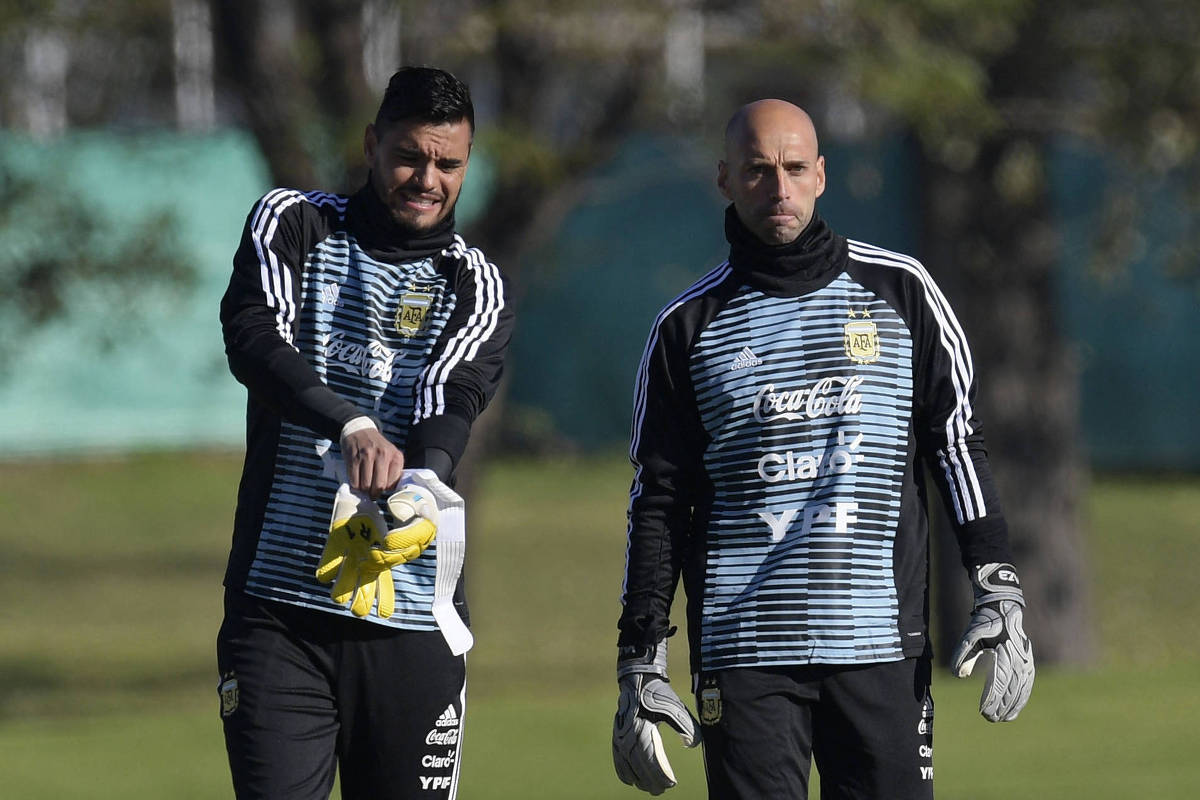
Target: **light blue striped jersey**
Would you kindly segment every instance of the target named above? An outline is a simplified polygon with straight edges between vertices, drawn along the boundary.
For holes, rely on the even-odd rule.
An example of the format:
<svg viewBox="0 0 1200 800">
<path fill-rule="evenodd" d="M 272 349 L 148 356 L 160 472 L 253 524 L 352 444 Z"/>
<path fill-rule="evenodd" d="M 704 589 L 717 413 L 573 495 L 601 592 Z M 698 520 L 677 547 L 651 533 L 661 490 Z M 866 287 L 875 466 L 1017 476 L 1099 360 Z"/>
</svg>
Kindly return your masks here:
<svg viewBox="0 0 1200 800">
<path fill-rule="evenodd" d="M 620 644 L 655 643 L 667 634 L 672 598 L 683 575 L 694 671 L 754 666 L 883 662 L 920 654 L 927 648 L 928 533 L 925 468 L 946 500 L 966 561 L 1007 549 L 1007 537 L 973 407 L 974 371 L 960 326 L 924 267 L 909 257 L 838 237 L 818 222 L 818 243 L 803 270 L 764 272 L 761 264 L 725 263 L 703 277 L 664 309 L 650 330 L 635 388 L 630 456 L 636 469 L 631 491 Z"/>
<path fill-rule="evenodd" d="M 911 413 L 913 341 L 902 319 L 888 304 L 843 273 L 821 290 L 799 297 L 772 297 L 753 290 L 735 295 L 701 332 L 690 354 L 689 367 L 701 423 L 708 439 L 702 463 L 713 488 L 707 521 L 706 588 L 703 597 L 701 654 L 707 669 L 741 662 L 743 652 L 753 651 L 755 663 L 834 663 L 896 659 L 902 655 L 891 543 L 897 524 Z"/>
<path fill-rule="evenodd" d="M 380 222 L 369 219 L 373 200 L 369 186 L 353 198 L 280 189 L 263 197 L 248 221 L 225 303 L 226 337 L 233 372 L 251 388 L 245 468 L 226 583 L 256 596 L 350 616 L 350 610 L 331 601 L 329 586 L 318 583 L 314 574 L 327 538 L 335 491 L 347 477 L 337 434 L 347 417 L 369 414 L 390 442 L 404 451 L 419 434 L 423 444 L 460 456 L 471 421 L 494 391 L 510 324 L 501 275 L 480 253 L 449 232 L 444 246 L 414 253 L 379 246 Z M 432 630 L 437 539 L 418 558 L 391 569 L 396 598 L 394 615 L 384 620 L 372 612 L 369 621 L 407 629 Z M 380 510 L 390 522 L 382 497 Z"/>
</svg>

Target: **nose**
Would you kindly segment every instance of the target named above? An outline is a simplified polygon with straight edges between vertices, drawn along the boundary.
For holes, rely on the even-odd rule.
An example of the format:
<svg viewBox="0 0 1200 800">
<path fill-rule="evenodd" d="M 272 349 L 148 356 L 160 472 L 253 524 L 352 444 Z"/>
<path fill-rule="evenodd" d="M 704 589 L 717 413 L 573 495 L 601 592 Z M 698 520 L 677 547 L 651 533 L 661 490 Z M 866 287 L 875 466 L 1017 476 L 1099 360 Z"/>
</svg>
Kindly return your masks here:
<svg viewBox="0 0 1200 800">
<path fill-rule="evenodd" d="M 778 201 L 786 200 L 790 198 L 789 184 L 786 171 L 784 167 L 780 166 L 773 171 L 769 188 L 772 199 Z"/>
<path fill-rule="evenodd" d="M 434 169 L 432 163 L 425 162 L 413 168 L 411 183 L 423 190 L 431 190 L 435 187 L 434 180 Z"/>
</svg>

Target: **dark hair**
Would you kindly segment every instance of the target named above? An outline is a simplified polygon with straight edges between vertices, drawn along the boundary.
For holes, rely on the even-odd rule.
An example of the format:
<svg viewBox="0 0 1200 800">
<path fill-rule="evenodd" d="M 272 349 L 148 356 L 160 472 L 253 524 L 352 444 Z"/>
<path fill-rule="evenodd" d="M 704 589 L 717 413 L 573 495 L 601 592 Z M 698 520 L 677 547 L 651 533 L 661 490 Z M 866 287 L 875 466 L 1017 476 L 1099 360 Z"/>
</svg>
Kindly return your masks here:
<svg viewBox="0 0 1200 800">
<path fill-rule="evenodd" d="M 467 121 L 473 136 L 475 130 L 473 106 L 468 87 L 449 72 L 429 67 L 403 67 L 391 77 L 375 119 L 376 129 L 382 129 L 395 121 L 410 120 L 435 124 Z"/>
</svg>

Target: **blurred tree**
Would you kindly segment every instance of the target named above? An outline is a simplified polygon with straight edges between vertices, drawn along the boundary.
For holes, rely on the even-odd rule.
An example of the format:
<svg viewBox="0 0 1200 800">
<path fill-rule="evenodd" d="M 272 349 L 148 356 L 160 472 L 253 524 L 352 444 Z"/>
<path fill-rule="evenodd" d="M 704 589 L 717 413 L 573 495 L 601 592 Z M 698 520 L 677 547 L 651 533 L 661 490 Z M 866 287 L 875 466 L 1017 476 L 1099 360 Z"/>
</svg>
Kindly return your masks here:
<svg viewBox="0 0 1200 800">
<path fill-rule="evenodd" d="M 338 3 L 315 0 L 282 3 L 277 0 L 211 0 L 219 77 L 224 95 L 232 100 L 234 119 L 245 124 L 256 138 L 275 184 L 301 189 L 350 190 L 362 180 L 362 134 L 366 123 L 372 119 L 378 99 L 367 84 L 363 64 L 363 12 L 361 3 Z"/>
<path fill-rule="evenodd" d="M 144 332 L 139 311 L 156 292 L 169 301 L 195 280 L 194 266 L 177 250 L 178 220 L 168 212 L 153 213 L 115 233 L 107 220 L 93 211 L 86 199 L 59 177 L 57 181 L 34 178 L 0 158 L 0 264 L 0 282 L 7 288 L 0 296 L 0 367 L 23 349 L 32 331 L 57 319 L 77 303 L 118 309 L 79 339 L 79 348 L 103 351 Z"/>
<path fill-rule="evenodd" d="M 195 279 L 195 266 L 177 247 L 178 220 L 171 212 L 150 209 L 136 225 L 114 225 L 86 195 L 97 187 L 85 187 L 53 159 L 53 150 L 39 151 L 28 139 L 51 141 L 78 127 L 121 122 L 131 125 L 152 120 L 163 105 L 155 99 L 170 74 L 171 52 L 157 43 L 169 40 L 169 4 L 163 0 L 138 0 L 114 5 L 93 0 L 35 3 L 22 0 L 0 0 L 0 56 L 9 67 L 0 79 L 0 118 L 13 133 L 0 140 L 0 277 L 7 289 L 0 297 L 0 363 L 15 355 L 33 330 L 59 319 L 75 302 L 100 303 L 121 309 L 81 341 L 81 345 L 107 349 L 141 332 L 139 310 L 144 304 L 127 302 L 159 292 L 173 298 Z M 35 159 L 20 163 L 20 153 Z"/>
<path fill-rule="evenodd" d="M 170 124 L 174 105 L 171 99 L 174 89 L 171 0 L 126 0 L 117 4 L 95 0 L 56 0 L 47 3 L 24 0 L 0 0 L 0 52 L 7 67 L 0 81 L 0 117 L 6 127 L 20 129 L 39 137 L 59 134 L 69 128 L 118 125 L 128 129 L 150 125 Z"/>
</svg>

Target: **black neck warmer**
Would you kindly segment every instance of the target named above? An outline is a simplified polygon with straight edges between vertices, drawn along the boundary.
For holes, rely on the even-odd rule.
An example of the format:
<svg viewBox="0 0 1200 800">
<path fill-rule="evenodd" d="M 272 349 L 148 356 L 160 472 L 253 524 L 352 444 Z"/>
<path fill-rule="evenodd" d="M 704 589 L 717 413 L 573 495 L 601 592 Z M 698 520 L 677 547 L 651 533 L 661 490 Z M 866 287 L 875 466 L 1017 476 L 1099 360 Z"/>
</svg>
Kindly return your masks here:
<svg viewBox="0 0 1200 800">
<path fill-rule="evenodd" d="M 450 214 L 433 228 L 427 231 L 417 231 L 398 223 L 378 196 L 369 180 L 349 201 L 348 215 L 355 221 L 354 232 L 360 245 L 374 257 L 393 262 L 414 260 L 434 256 L 442 251 L 452 243 L 455 230 L 455 216 L 452 209 Z"/>
<path fill-rule="evenodd" d="M 836 235 L 815 211 L 809 223 L 794 241 L 786 245 L 774 246 L 764 243 L 745 227 L 731 204 L 725 211 L 725 233 L 730 246 L 729 265 L 751 286 L 767 294 L 778 296 L 793 296 L 807 293 L 827 284 L 842 269 L 847 253 L 846 239 Z"/>
</svg>

